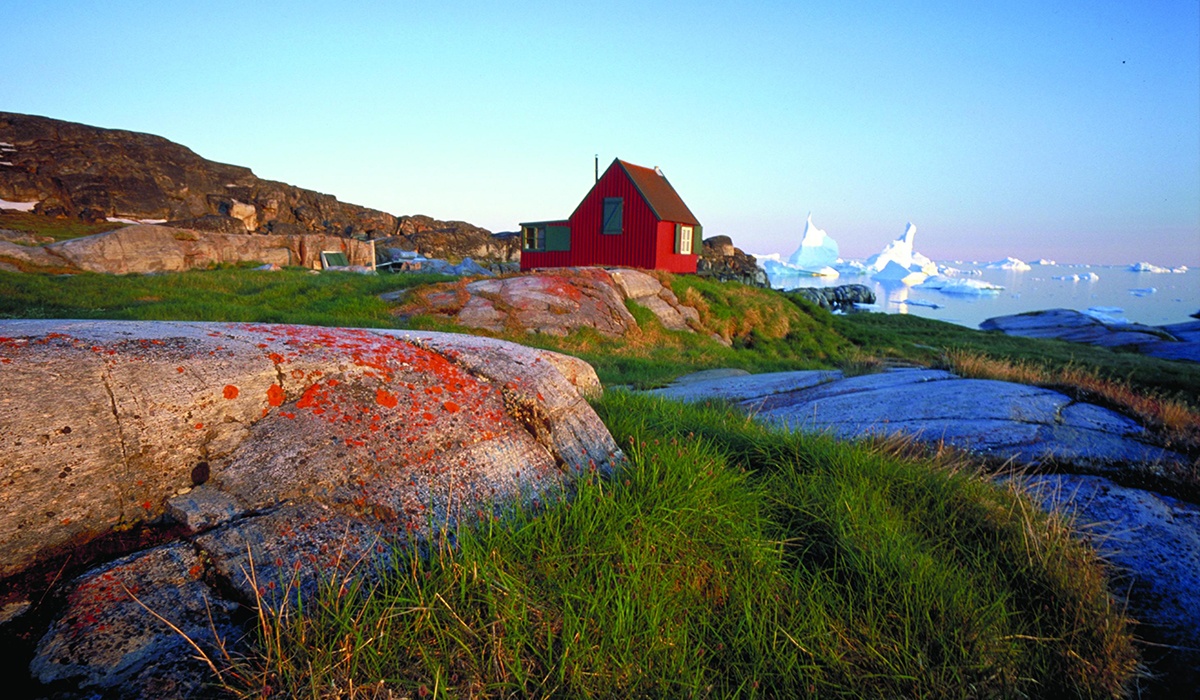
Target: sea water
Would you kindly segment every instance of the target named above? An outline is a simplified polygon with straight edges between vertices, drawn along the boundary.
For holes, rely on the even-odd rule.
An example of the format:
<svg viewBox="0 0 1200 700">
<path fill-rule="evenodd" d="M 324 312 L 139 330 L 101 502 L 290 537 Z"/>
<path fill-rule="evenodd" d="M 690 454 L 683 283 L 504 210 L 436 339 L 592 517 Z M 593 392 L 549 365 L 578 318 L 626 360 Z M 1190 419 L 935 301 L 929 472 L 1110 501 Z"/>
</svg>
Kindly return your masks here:
<svg viewBox="0 0 1200 700">
<path fill-rule="evenodd" d="M 973 274 L 958 274 L 947 278 L 978 280 L 1004 288 L 996 292 L 973 294 L 956 294 L 893 282 L 879 282 L 867 276 L 843 275 L 837 278 L 811 277 L 791 277 L 775 280 L 777 288 L 824 287 L 848 284 L 863 284 L 873 289 L 878 302 L 868 309 L 889 313 L 911 314 L 975 328 L 988 318 L 1046 309 L 1065 308 L 1102 314 L 1116 319 L 1150 325 L 1163 325 L 1193 320 L 1189 317 L 1200 310 L 1200 269 L 1191 269 L 1184 273 L 1132 272 L 1128 266 L 1072 265 L 1035 265 L 1028 271 L 985 269 L 966 263 L 946 263 L 951 267 Z M 1074 276 L 1085 278 L 1076 280 L 1054 278 Z M 1094 273 L 1099 279 L 1088 279 L 1089 273 Z"/>
</svg>

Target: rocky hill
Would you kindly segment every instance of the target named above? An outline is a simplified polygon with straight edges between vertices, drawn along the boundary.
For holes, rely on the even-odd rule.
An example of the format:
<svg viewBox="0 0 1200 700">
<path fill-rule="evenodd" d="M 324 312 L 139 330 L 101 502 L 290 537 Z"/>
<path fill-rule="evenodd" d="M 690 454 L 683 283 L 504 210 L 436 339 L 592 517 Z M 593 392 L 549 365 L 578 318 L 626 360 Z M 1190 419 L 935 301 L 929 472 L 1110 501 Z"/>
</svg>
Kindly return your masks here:
<svg viewBox="0 0 1200 700">
<path fill-rule="evenodd" d="M 178 144 L 151 134 L 96 127 L 37 116 L 0 112 L 0 199 L 35 204 L 33 212 L 91 220 L 117 218 L 169 224 L 179 228 L 226 233 L 323 234 L 377 239 L 399 237 L 413 249 L 437 248 L 440 255 L 515 259 L 515 246 L 494 239 L 488 230 L 463 222 L 443 222 L 424 216 L 401 216 L 340 201 L 333 196 L 258 177 L 248 168 L 211 161 Z"/>
</svg>

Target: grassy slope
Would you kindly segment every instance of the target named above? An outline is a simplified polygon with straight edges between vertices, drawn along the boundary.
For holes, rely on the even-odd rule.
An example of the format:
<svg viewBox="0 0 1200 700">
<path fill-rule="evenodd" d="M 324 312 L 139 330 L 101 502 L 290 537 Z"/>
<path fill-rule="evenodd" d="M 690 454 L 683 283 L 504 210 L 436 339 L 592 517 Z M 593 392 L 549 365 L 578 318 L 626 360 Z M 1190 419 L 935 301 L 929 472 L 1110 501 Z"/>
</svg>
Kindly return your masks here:
<svg viewBox="0 0 1200 700">
<path fill-rule="evenodd" d="M 616 484 L 600 480 L 585 485 L 570 506 L 554 506 L 540 517 L 462 535 L 463 550 L 417 564 L 421 576 L 401 575 L 373 595 L 339 596 L 341 588 L 278 634 L 300 636 L 261 648 L 265 657 L 241 668 L 243 690 L 261 690 L 265 672 L 298 692 L 305 684 L 385 682 L 395 688 L 443 691 L 450 682 L 462 693 L 543 695 L 542 684 L 573 694 L 1012 696 L 1017 694 L 1098 696 L 1116 693 L 1129 680 L 1133 654 L 1123 619 L 1111 612 L 1100 568 L 1062 529 L 1010 494 L 934 462 L 898 459 L 878 449 L 772 432 L 717 409 L 688 409 L 613 393 L 598 407 L 616 437 L 631 444 L 632 466 Z M 653 383 L 700 367 L 739 366 L 756 371 L 837 365 L 872 354 L 931 361 L 957 346 L 1015 359 L 1096 365 L 1098 371 L 1185 393 L 1198 386 L 1191 366 L 1077 346 L 992 335 L 910 317 L 836 317 L 770 292 L 677 277 L 671 282 L 679 297 L 700 307 L 706 327 L 732 341 L 731 348 L 701 334 L 668 333 L 637 308 L 642 332 L 622 342 L 583 332 L 561 339 L 523 335 L 512 337 L 580 355 L 596 363 L 606 383 Z M 54 277 L 0 273 L 0 317 L 122 318 L 290 322 L 353 326 L 396 326 L 399 319 L 374 295 L 431 279 L 226 269 L 167 275 Z"/>
<path fill-rule="evenodd" d="M 612 391 L 596 407 L 631 458 L 615 482 L 588 477 L 569 504 L 458 534 L 459 549 L 411 562 L 376 588 L 333 582 L 309 615 L 263 618 L 264 656 L 236 667 L 230 677 L 243 696 L 258 696 L 266 685 L 293 696 L 362 688 L 411 696 L 528 697 L 1110 697 L 1122 693 L 1136 660 L 1123 616 L 1110 605 L 1096 557 L 1022 498 L 947 464 L 906 460 L 879 446 L 854 445 L 771 430 L 725 408 L 688 406 Z"/>
<path fill-rule="evenodd" d="M 127 224 L 117 222 L 84 222 L 77 219 L 52 217 L 36 214 L 11 210 L 0 210 L 0 228 L 32 234 L 38 237 L 59 241 L 91 235 L 120 228 Z"/>
</svg>

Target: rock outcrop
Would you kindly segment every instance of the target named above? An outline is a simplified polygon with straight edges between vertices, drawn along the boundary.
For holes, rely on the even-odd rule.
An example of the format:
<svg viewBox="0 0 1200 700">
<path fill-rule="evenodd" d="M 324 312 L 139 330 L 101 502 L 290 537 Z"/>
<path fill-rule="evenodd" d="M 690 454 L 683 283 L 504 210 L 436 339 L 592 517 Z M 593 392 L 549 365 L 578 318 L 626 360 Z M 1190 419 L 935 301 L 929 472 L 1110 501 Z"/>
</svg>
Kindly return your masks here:
<svg viewBox="0 0 1200 700">
<path fill-rule="evenodd" d="M 963 379 L 943 370 L 907 369 L 843 378 L 840 372 L 820 371 L 785 372 L 680 382 L 652 393 L 682 400 L 720 398 L 738 403 L 761 420 L 803 431 L 826 432 L 842 438 L 856 438 L 867 434 L 906 435 L 924 443 L 943 443 L 960 449 L 1026 465 L 1067 463 L 1099 473 L 1140 472 L 1149 478 L 1167 463 L 1186 465 L 1188 458 L 1156 443 L 1147 430 L 1129 418 L 1096 405 L 1075 401 L 1063 394 L 1048 389 L 993 380 Z"/>
<path fill-rule="evenodd" d="M 516 242 L 494 238 L 487 230 L 461 222 L 441 222 L 426 216 L 401 216 L 339 201 L 336 197 L 255 176 L 249 168 L 208 161 L 186 147 L 155 135 L 96 127 L 37 116 L 0 112 L 0 143 L 6 144 L 0 163 L 0 199 L 12 202 L 36 202 L 35 213 L 92 219 L 120 218 L 217 233 L 316 234 L 374 239 L 400 236 L 430 256 L 511 261 L 520 253 Z"/>
<path fill-rule="evenodd" d="M 330 251 L 344 253 L 352 266 L 373 267 L 375 262 L 374 243 L 340 236 L 313 234 L 279 235 L 258 235 L 206 233 L 163 226 L 143 224 L 41 246 L 23 246 L 0 241 L 0 262 L 5 258 L 26 264 L 28 269 L 45 268 L 71 269 L 115 274 L 171 272 L 206 268 L 214 265 L 254 261 L 281 266 L 321 267 L 320 253 Z"/>
<path fill-rule="evenodd" d="M 697 264 L 697 275 L 724 281 L 735 281 L 752 286 L 766 288 L 770 287 L 766 271 L 757 265 L 757 260 L 734 246 L 730 237 L 722 235 L 704 239 Z"/>
<path fill-rule="evenodd" d="M 996 330 L 1007 334 L 1025 337 L 1057 339 L 1106 347 L 1130 347 L 1144 354 L 1164 359 L 1200 362 L 1200 322 L 1188 322 L 1157 327 L 1133 323 L 1123 324 L 1107 324 L 1089 315 L 1070 309 L 1054 309 L 986 319 L 980 326 L 981 330 Z"/>
<path fill-rule="evenodd" d="M 850 284 L 831 287 L 805 287 L 790 289 L 787 293 L 797 295 L 827 310 L 852 310 L 856 304 L 874 304 L 876 300 L 875 295 L 871 288 L 861 284 Z"/>
<path fill-rule="evenodd" d="M 57 594 L 15 585 L 0 586 L 0 605 L 12 625 L 47 614 L 40 601 L 64 601 L 39 641 L 32 669 L 39 680 L 121 697 L 183 696 L 209 673 L 169 627 L 146 612 L 144 604 L 190 635 L 211 654 L 218 637 L 238 628 L 231 609 L 238 603 L 281 603 L 280 591 L 289 584 L 309 591 L 321 577 L 385 565 L 394 545 L 414 546 L 457 524 L 501 515 L 515 502 L 535 506 L 568 493 L 573 477 L 590 469 L 609 473 L 621 459 L 617 446 L 581 395 L 600 390 L 594 372 L 581 360 L 490 339 L 446 334 L 263 325 L 131 322 L 3 321 L 0 326 L 0 484 L 0 580 L 12 581 L 35 565 L 68 568 L 74 554 L 112 533 L 157 526 L 169 541 L 82 573 Z"/>
<path fill-rule="evenodd" d="M 589 328 L 609 337 L 624 336 L 637 327 L 637 322 L 624 303 L 628 300 L 652 312 L 668 330 L 690 331 L 700 327 L 700 313 L 693 307 L 682 304 L 673 292 L 652 275 L 633 269 L 564 268 L 503 278 L 438 285 L 418 290 L 406 298 L 401 314 L 436 314 L 450 318 L 463 327 L 499 332 L 509 330 L 564 336 L 579 328 Z"/>
</svg>

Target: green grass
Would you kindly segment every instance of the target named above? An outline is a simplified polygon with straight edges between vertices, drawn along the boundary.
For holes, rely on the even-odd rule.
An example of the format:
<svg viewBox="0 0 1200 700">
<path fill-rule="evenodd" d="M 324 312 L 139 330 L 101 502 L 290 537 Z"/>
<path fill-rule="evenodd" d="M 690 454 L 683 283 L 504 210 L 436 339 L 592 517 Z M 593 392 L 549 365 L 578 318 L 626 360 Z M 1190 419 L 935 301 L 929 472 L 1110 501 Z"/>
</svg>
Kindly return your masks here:
<svg viewBox="0 0 1200 700">
<path fill-rule="evenodd" d="M 52 239 L 56 242 L 95 234 L 123 227 L 127 224 L 117 222 L 86 222 L 73 218 L 45 216 L 38 214 L 8 210 L 0 210 L 0 229 L 12 230 Z"/>
<path fill-rule="evenodd" d="M 968 470 L 906 459 L 878 445 L 851 445 L 767 429 L 726 408 L 686 406 L 612 391 L 597 408 L 631 460 L 613 481 L 585 476 L 572 501 L 457 534 L 458 548 L 415 559 L 374 586 L 336 581 L 300 615 L 291 612 L 263 617 L 258 655 L 229 673 L 243 697 L 261 696 L 266 685 L 282 696 L 395 697 L 1114 697 L 1126 690 L 1136 659 L 1125 621 L 1109 602 L 1099 562 L 1064 529 L 1014 493 L 983 481 Z"/>
<path fill-rule="evenodd" d="M 87 273 L 65 276 L 53 276 L 0 272 L 0 318 L 56 318 L 288 323 L 351 327 L 396 327 L 390 304 L 378 298 L 380 293 L 448 279 L 437 275 L 363 275 L 352 273 L 312 273 L 294 267 L 272 272 L 240 268 L 227 268 L 155 275 L 106 275 Z"/>
</svg>

